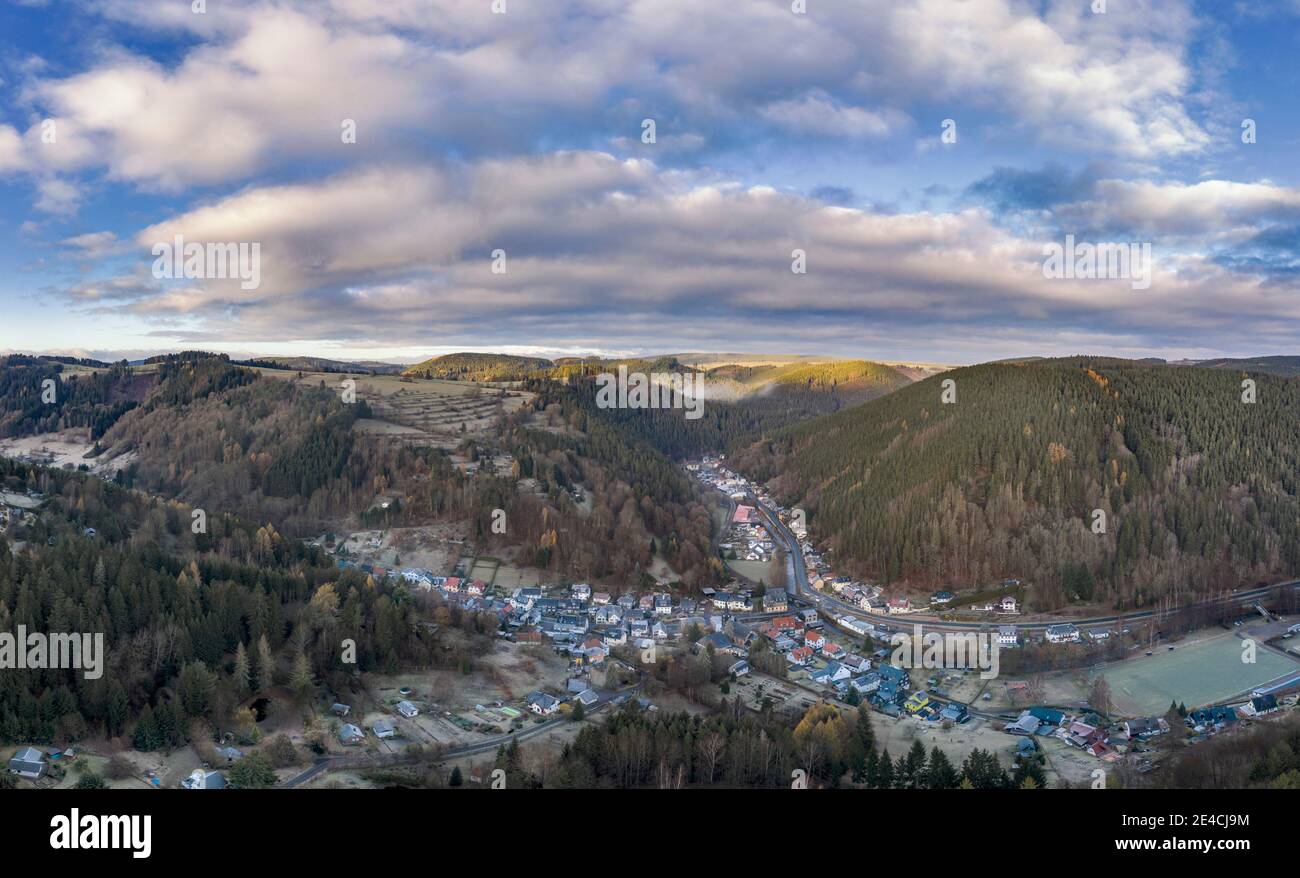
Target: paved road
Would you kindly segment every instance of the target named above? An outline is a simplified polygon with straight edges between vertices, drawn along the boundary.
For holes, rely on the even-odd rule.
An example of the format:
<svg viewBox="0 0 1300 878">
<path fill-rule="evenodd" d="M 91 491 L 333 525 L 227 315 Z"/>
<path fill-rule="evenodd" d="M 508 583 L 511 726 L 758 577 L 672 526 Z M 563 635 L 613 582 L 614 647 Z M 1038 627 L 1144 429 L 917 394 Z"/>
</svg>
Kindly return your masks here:
<svg viewBox="0 0 1300 878">
<path fill-rule="evenodd" d="M 501 734 L 481 741 L 441 750 L 440 760 L 494 751 L 499 747 L 513 739 L 524 741 L 551 730 L 562 724 L 571 721 L 566 714 L 556 716 L 542 723 L 529 726 L 516 732 Z M 305 783 L 323 771 L 327 771 L 334 762 L 342 760 L 351 760 L 363 754 L 334 754 L 318 757 L 311 766 L 299 774 L 279 784 L 276 788 L 289 789 Z M 639 681 L 634 685 L 623 690 L 598 692 L 599 700 L 587 713 L 593 714 L 612 704 L 634 696 L 641 688 L 643 681 Z"/>
<path fill-rule="evenodd" d="M 790 593 L 807 601 L 820 610 L 830 610 L 875 624 L 890 627 L 919 625 L 923 632 L 927 629 L 942 631 L 982 631 L 997 623 L 993 621 L 971 622 L 942 620 L 924 614 L 892 615 L 864 611 L 829 595 L 814 593 L 808 588 L 806 567 L 796 537 L 776 514 L 750 495 L 748 499 L 758 508 L 779 541 L 787 548 L 795 562 L 795 581 L 790 588 Z M 1161 610 L 1145 610 L 1082 619 L 1062 618 L 1028 622 L 1016 622 L 1017 628 L 1023 631 L 1041 631 L 1054 624 L 1069 622 L 1081 628 L 1104 625 L 1122 620 L 1126 622 L 1139 621 L 1156 616 Z M 1184 606 L 1177 609 L 1206 608 L 1235 603 L 1250 604 L 1266 596 L 1276 587 L 1300 587 L 1300 579 L 1251 589 L 1245 589 Z"/>
</svg>

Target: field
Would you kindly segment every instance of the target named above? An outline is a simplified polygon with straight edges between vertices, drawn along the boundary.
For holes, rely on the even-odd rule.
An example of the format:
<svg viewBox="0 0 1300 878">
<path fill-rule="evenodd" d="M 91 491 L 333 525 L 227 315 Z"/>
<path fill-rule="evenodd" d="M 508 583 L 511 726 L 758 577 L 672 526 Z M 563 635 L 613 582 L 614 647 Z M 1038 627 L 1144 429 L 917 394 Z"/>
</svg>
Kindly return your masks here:
<svg viewBox="0 0 1300 878">
<path fill-rule="evenodd" d="M 1162 714 L 1173 700 L 1192 708 L 1225 700 L 1300 668 L 1297 662 L 1259 646 L 1254 664 L 1243 663 L 1243 640 L 1230 633 L 1224 634 L 1179 647 L 1175 651 L 1162 650 L 1150 657 L 1141 656 L 1107 668 L 1102 672 L 1108 682 L 1117 711 L 1126 715 Z"/>
<path fill-rule="evenodd" d="M 376 418 L 358 422 L 358 429 L 367 433 L 395 438 L 414 444 L 454 448 L 465 438 L 481 436 L 489 432 L 499 414 L 512 412 L 531 402 L 532 395 L 503 384 L 488 384 L 430 379 L 410 379 L 395 375 L 347 375 L 338 373 L 308 372 L 301 373 L 283 370 L 258 369 L 268 377 L 304 384 L 339 388 L 347 378 L 355 381 L 356 398 L 370 406 Z"/>
</svg>

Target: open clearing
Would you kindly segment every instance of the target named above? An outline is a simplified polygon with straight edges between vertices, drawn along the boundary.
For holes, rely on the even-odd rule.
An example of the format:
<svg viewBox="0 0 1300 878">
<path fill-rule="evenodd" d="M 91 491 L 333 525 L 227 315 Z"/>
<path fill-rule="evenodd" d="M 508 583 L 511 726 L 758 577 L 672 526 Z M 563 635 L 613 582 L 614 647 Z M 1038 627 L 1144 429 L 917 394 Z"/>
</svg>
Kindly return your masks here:
<svg viewBox="0 0 1300 878">
<path fill-rule="evenodd" d="M 415 444 L 454 448 L 465 438 L 487 435 L 500 414 L 509 414 L 530 403 L 534 395 L 503 384 L 405 378 L 398 375 L 365 375 L 318 372 L 299 372 L 258 368 L 266 376 L 312 386 L 322 385 L 339 390 L 345 380 L 354 380 L 356 397 L 370 406 L 376 418 L 359 421 L 356 429 L 366 433 L 384 436 Z"/>
<path fill-rule="evenodd" d="M 1230 632 L 1170 650 L 1162 649 L 1149 657 L 1142 655 L 1105 669 L 1102 673 L 1109 684 L 1117 710 L 1127 715 L 1161 714 L 1174 700 L 1191 708 L 1223 701 L 1300 668 L 1298 663 L 1258 645 L 1254 664 L 1243 662 L 1243 640 Z"/>
</svg>

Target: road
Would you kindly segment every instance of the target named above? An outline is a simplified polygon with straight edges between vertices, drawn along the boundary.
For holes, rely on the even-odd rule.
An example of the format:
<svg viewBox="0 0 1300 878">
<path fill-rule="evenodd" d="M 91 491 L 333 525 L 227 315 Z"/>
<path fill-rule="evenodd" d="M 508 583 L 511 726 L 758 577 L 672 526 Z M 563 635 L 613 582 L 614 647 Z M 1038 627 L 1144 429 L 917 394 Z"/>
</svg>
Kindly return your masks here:
<svg viewBox="0 0 1300 878">
<path fill-rule="evenodd" d="M 554 729 L 560 725 L 571 721 L 566 713 L 514 732 L 498 735 L 481 741 L 441 750 L 438 761 L 465 756 L 496 751 L 501 745 L 509 743 L 512 738 L 522 742 Z M 299 774 L 277 785 L 280 789 L 290 789 L 305 783 L 329 768 L 334 762 L 357 759 L 361 754 L 334 754 L 318 757 L 312 765 Z M 618 703 L 634 696 L 641 688 L 643 679 L 634 685 L 621 690 L 598 692 L 598 703 L 586 711 L 588 715 L 596 713 L 611 704 Z"/>
<path fill-rule="evenodd" d="M 942 620 L 921 614 L 892 615 L 867 612 L 829 595 L 813 593 L 809 588 L 806 567 L 795 535 L 776 515 L 751 494 L 748 498 L 759 510 L 775 536 L 787 549 L 794 561 L 795 581 L 788 589 L 791 595 L 805 601 L 820 610 L 830 610 L 878 625 L 896 628 L 901 625 L 920 626 L 923 634 L 927 629 L 939 631 L 986 631 L 994 621 L 969 622 Z M 1082 628 L 1102 626 L 1120 621 L 1131 622 L 1144 620 L 1166 611 L 1145 610 L 1088 618 L 1059 618 L 1027 622 L 1015 622 L 1020 631 L 1041 631 L 1052 625 L 1068 622 Z M 1300 579 L 1267 586 L 1241 590 L 1178 608 L 1183 609 L 1207 608 L 1234 603 L 1250 604 L 1266 596 L 1276 587 L 1300 587 Z"/>
</svg>

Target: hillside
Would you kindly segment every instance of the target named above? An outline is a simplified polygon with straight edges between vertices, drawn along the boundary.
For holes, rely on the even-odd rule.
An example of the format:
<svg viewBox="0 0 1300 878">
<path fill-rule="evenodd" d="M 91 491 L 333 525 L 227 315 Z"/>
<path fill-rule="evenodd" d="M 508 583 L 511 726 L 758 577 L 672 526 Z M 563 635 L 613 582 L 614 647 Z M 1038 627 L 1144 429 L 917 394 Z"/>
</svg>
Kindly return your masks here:
<svg viewBox="0 0 1300 878">
<path fill-rule="evenodd" d="M 438 356 L 407 367 L 402 374 L 412 377 L 475 381 L 521 380 L 533 372 L 551 367 L 552 361 L 541 358 L 499 354 L 466 352 Z"/>
<path fill-rule="evenodd" d="M 1300 377 L 1300 356 L 1268 356 L 1252 358 L 1226 358 L 1198 361 L 1194 365 L 1203 368 L 1226 369 L 1247 372 L 1267 373 L 1284 377 Z"/>
<path fill-rule="evenodd" d="M 292 370 L 307 372 L 366 373 L 375 374 L 399 374 L 406 368 L 402 365 L 377 361 L 344 361 L 317 357 L 293 356 L 291 357 L 261 357 L 240 362 L 241 364 L 265 368 Z"/>
<path fill-rule="evenodd" d="M 732 457 L 738 468 L 770 484 L 779 498 L 807 509 L 813 535 L 833 548 L 837 565 L 886 580 L 924 586 L 985 584 L 1008 575 L 1031 580 L 1036 609 L 1052 609 L 1073 601 L 1100 600 L 1125 608 L 1300 572 L 1300 531 L 1296 493 L 1300 446 L 1300 383 L 1258 374 L 1258 403 L 1242 404 L 1239 373 L 1080 358 L 980 365 L 944 373 L 855 408 L 786 429 Z M 940 404 L 941 381 L 956 381 L 957 404 Z M 1092 510 L 1101 508 L 1109 515 L 1105 534 L 1092 533 Z"/>
</svg>

